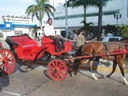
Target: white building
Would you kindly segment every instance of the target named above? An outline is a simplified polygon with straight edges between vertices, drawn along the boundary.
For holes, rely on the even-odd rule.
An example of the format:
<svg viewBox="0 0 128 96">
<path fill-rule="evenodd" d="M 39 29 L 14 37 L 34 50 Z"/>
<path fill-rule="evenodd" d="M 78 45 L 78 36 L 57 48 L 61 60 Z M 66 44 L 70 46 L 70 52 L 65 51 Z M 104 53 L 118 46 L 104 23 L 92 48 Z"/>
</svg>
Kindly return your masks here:
<svg viewBox="0 0 128 96">
<path fill-rule="evenodd" d="M 31 17 L 23 16 L 12 16 L 8 15 L 6 16 L 2 16 L 0 19 L 0 30 L 3 34 L 4 39 L 8 36 L 18 35 L 23 34 L 29 34 L 32 38 L 32 32 L 35 27 L 37 27 L 37 25 L 33 23 L 31 19 L 29 18 Z"/>
<path fill-rule="evenodd" d="M 123 24 L 128 25 L 128 0 L 110 0 L 104 8 L 103 6 L 103 18 L 102 22 L 103 26 L 106 26 L 107 24 L 112 25 L 116 25 L 117 23 L 117 19 L 114 18 L 114 15 L 118 15 L 120 16 L 121 14 L 121 18 L 118 19 L 118 24 Z M 68 25 L 69 29 L 73 30 L 78 29 L 83 26 L 82 25 L 80 22 L 83 21 L 83 15 L 84 17 L 83 13 L 84 15 L 83 7 L 80 7 L 76 8 L 68 8 Z M 63 6 L 64 3 L 59 3 L 57 7 L 56 6 L 56 11 L 54 19 L 54 24 L 55 28 L 58 28 L 63 30 L 64 28 L 65 30 L 65 10 Z M 90 23 L 88 22 L 93 22 L 95 27 L 96 26 L 98 25 L 98 8 L 96 7 L 88 7 L 87 10 L 87 22 Z"/>
</svg>

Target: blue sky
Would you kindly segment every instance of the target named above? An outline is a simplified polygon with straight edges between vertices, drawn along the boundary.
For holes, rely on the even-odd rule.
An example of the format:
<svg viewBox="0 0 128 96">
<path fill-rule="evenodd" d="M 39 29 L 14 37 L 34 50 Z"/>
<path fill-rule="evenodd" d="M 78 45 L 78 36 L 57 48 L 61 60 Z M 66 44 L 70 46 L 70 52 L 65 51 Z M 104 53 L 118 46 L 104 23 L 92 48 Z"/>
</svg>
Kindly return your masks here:
<svg viewBox="0 0 128 96">
<path fill-rule="evenodd" d="M 25 11 L 28 6 L 32 4 L 34 4 L 34 0 L 0 0 L 0 17 L 4 15 L 11 15 L 20 16 L 25 15 Z"/>
<path fill-rule="evenodd" d="M 33 0 L 0 0 L 0 17 L 4 15 L 9 15 L 20 16 L 25 15 L 25 11 L 28 6 L 32 4 L 35 4 L 35 1 Z M 65 0 L 63 0 L 54 0 L 56 6 L 58 2 L 59 3 L 61 1 L 61 2 Z M 53 0 L 49 0 L 51 5 L 52 3 L 53 5 Z M 35 18 L 34 20 L 36 22 L 37 22 Z"/>
</svg>

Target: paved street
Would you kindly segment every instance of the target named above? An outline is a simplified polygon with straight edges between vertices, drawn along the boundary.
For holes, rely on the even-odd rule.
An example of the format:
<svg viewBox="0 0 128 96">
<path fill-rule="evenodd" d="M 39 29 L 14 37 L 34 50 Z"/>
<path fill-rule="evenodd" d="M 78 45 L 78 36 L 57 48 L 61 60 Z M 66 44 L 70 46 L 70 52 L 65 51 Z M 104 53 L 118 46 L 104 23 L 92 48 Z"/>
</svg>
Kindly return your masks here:
<svg viewBox="0 0 128 96">
<path fill-rule="evenodd" d="M 0 79 L 0 92 L 1 90 L 0 96 L 127 96 L 128 94 L 128 86 L 124 85 L 123 82 L 121 74 L 118 72 L 114 73 L 111 78 L 101 79 L 100 79 L 97 81 L 93 80 L 91 76 L 88 71 L 82 71 L 77 75 L 73 77 L 69 77 L 71 76 L 67 75 L 66 79 L 60 82 L 56 82 L 48 78 L 44 73 L 44 67 L 40 66 L 29 72 L 25 73 L 22 72 L 22 73 L 18 71 L 9 76 L 4 76 L 1 78 Z M 103 71 L 105 72 L 96 73 L 95 72 L 96 76 L 100 78 L 101 77 L 100 73 L 101 74 L 105 75 L 109 73 L 107 72 Z M 128 81 L 128 74 L 126 74 L 126 77 Z"/>
</svg>

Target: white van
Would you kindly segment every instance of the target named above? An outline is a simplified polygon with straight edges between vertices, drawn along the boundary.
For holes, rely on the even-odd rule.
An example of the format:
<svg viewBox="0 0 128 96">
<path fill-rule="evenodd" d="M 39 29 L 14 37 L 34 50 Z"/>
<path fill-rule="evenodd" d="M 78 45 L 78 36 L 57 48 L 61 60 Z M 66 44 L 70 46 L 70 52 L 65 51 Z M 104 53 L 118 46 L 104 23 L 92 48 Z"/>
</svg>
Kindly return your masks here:
<svg viewBox="0 0 128 96">
<path fill-rule="evenodd" d="M 110 42 L 119 41 L 123 38 L 120 36 L 107 36 L 103 38 L 102 41 L 103 42 Z"/>
</svg>

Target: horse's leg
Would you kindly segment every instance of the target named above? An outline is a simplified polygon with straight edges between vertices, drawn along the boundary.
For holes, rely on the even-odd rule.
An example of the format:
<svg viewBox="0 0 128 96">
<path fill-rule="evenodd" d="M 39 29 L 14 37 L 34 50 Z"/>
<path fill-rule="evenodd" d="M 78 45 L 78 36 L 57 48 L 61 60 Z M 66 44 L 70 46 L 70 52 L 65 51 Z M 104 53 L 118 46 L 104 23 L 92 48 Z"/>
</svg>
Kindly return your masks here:
<svg viewBox="0 0 128 96">
<path fill-rule="evenodd" d="M 79 68 L 80 60 L 76 60 L 75 59 L 73 68 L 74 70 L 74 75 L 72 72 L 72 76 L 76 75 Z"/>
<path fill-rule="evenodd" d="M 98 80 L 98 79 L 95 75 L 92 70 L 93 62 L 94 61 L 89 61 L 89 69 L 93 78 L 95 79 L 93 80 Z"/>
<path fill-rule="evenodd" d="M 119 62 L 117 62 L 119 66 L 121 72 L 123 76 L 123 79 L 126 85 L 128 85 L 128 82 L 125 77 L 123 66 L 123 59 L 121 60 L 121 59 L 117 61 Z"/>
<path fill-rule="evenodd" d="M 114 60 L 113 63 L 113 68 L 111 73 L 106 76 L 103 77 L 110 77 L 115 71 L 117 64 L 116 60 Z"/>
<path fill-rule="evenodd" d="M 83 59 L 81 60 L 75 60 L 74 63 L 74 67 L 73 65 L 74 69 L 73 67 L 74 71 L 74 74 L 72 72 L 72 77 L 73 75 L 77 74 L 79 67 L 84 64 L 88 62 L 88 59 Z"/>
</svg>

